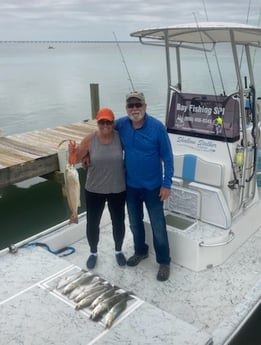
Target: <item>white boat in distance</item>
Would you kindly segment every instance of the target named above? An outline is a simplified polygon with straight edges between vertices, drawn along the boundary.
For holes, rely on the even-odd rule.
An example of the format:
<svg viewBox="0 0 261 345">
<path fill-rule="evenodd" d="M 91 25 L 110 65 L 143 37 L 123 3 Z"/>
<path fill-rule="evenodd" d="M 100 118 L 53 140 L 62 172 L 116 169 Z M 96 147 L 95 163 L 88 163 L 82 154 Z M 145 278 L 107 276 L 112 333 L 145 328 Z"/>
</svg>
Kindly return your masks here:
<svg viewBox="0 0 261 345">
<path fill-rule="evenodd" d="M 126 291 L 130 291 L 133 297 L 126 309 L 108 330 L 104 328 L 104 321 L 95 322 L 89 319 L 90 309 L 75 310 L 75 304 L 57 289 L 57 281 L 67 274 L 84 268 L 89 251 L 85 237 L 85 216 L 81 216 L 79 224 L 70 225 L 66 222 L 2 251 L 0 263 L 3 280 L 0 290 L 1 318 L 1 343 L 6 344 L 96 344 L 153 344 L 234 345 L 240 331 L 255 312 L 260 308 L 261 300 L 260 255 L 261 241 L 260 218 L 261 210 L 259 176 L 260 125 L 259 121 L 260 107 L 257 97 L 252 55 L 261 45 L 261 28 L 233 23 L 198 23 L 162 28 L 147 29 L 135 32 L 130 36 L 139 38 L 142 44 L 152 44 L 164 47 L 166 58 L 168 90 L 166 125 L 173 147 L 175 170 L 171 195 L 165 206 L 172 261 L 169 281 L 162 283 L 156 280 L 157 267 L 153 250 L 149 220 L 145 217 L 147 239 L 150 246 L 150 256 L 136 267 L 118 267 L 115 259 L 110 220 L 107 212 L 103 218 L 98 263 L 93 273 Z M 203 57 L 214 52 L 219 43 L 229 45 L 235 69 L 235 89 L 230 94 L 200 93 L 195 90 L 184 91 L 181 50 L 202 51 Z M 73 254 L 60 258 L 40 247 L 58 250 L 67 246 L 76 250 Z M 126 221 L 127 231 L 124 247 L 126 256 L 133 255 L 132 237 Z M 172 79 L 172 54 L 174 49 L 178 76 L 173 84 Z M 240 56 L 244 48 L 246 67 L 243 76 Z"/>
</svg>

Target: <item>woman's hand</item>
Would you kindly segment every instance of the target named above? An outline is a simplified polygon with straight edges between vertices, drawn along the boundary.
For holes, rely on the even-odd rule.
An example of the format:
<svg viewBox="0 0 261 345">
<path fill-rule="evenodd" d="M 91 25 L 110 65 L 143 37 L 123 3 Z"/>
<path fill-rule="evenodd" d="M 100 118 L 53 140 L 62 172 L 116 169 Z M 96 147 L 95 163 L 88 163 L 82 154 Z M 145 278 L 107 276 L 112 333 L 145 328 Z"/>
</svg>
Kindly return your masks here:
<svg viewBox="0 0 261 345">
<path fill-rule="evenodd" d="M 74 141 L 76 140 L 70 140 L 68 145 L 69 157 L 69 161 L 71 165 L 75 165 L 77 162 L 77 152 L 78 146 L 76 142 Z"/>
</svg>

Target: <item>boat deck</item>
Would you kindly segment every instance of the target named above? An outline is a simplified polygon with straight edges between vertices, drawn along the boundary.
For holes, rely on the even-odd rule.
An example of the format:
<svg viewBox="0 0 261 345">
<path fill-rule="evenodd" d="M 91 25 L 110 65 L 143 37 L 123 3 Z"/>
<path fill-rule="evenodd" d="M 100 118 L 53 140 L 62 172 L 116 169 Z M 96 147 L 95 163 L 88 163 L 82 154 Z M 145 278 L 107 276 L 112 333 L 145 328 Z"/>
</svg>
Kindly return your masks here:
<svg viewBox="0 0 261 345">
<path fill-rule="evenodd" d="M 19 249 L 14 255 L 5 250 L 1 252 L 0 268 L 2 273 L 2 283 L 0 287 L 0 301 L 1 309 L 0 324 L 2 344 L 16 345 L 21 344 L 27 345 L 60 344 L 88 345 L 115 344 L 155 345 L 191 344 L 189 345 L 221 344 L 261 298 L 261 267 L 260 263 L 261 233 L 260 229 L 222 265 L 199 272 L 194 272 L 175 264 L 171 264 L 171 272 L 169 280 L 165 282 L 159 282 L 155 279 L 158 268 L 152 249 L 148 258 L 135 267 L 121 267 L 116 264 L 110 221 L 106 210 L 103 217 L 97 265 L 93 272 L 126 291 L 131 291 L 133 299 L 129 301 L 127 309 L 116 319 L 111 328 L 105 329 L 104 320 L 96 322 L 89 319 L 90 312 L 88 308 L 76 311 L 74 302 L 57 290 L 56 285 L 61 277 L 71 272 L 84 268 L 89 251 L 85 237 L 85 217 L 81 217 L 79 225 L 68 225 L 56 231 L 52 238 L 50 234 L 43 238 L 36 240 L 55 247 L 55 243 L 62 245 L 70 244 L 77 250 L 72 254 L 61 258 L 40 247 L 31 246 Z M 128 225 L 123 250 L 127 257 L 133 254 L 132 237 Z M 63 235 L 59 239 L 59 231 Z"/>
</svg>

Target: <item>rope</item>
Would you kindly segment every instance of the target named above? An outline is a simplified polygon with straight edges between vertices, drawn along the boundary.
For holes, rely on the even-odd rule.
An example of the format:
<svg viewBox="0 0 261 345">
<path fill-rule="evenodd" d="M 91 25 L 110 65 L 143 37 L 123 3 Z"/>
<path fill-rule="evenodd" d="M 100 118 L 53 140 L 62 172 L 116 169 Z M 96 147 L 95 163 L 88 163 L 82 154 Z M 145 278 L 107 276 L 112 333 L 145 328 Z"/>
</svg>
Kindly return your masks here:
<svg viewBox="0 0 261 345">
<path fill-rule="evenodd" d="M 55 255 L 61 254 L 62 253 L 66 251 L 68 252 L 66 253 L 58 256 L 61 257 L 67 256 L 72 254 L 76 251 L 74 247 L 68 246 L 62 248 L 57 250 L 52 250 L 47 244 L 39 242 L 30 242 L 20 247 L 25 248 L 31 246 L 38 246 L 46 248 L 49 252 Z"/>
</svg>

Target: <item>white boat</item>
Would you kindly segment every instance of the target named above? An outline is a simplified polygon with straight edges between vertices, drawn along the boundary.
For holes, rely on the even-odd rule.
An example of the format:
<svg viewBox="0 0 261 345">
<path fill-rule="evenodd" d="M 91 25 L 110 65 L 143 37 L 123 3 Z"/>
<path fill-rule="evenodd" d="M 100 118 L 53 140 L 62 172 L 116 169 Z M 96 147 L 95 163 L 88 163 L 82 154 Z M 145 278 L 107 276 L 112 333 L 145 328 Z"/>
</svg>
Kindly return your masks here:
<svg viewBox="0 0 261 345">
<path fill-rule="evenodd" d="M 145 44 L 156 44 L 165 48 L 166 58 L 168 89 L 166 124 L 174 151 L 175 174 L 170 198 L 165 206 L 172 261 L 170 279 L 163 283 L 155 280 L 158 267 L 154 256 L 149 220 L 145 217 L 150 256 L 136 267 L 119 267 L 115 261 L 110 219 L 107 210 L 103 217 L 98 262 L 94 272 L 101 277 L 127 291 L 131 291 L 133 298 L 126 309 L 115 321 L 110 329 L 104 329 L 104 319 L 97 323 L 89 319 L 90 309 L 76 310 L 73 302 L 56 289 L 57 281 L 70 272 L 85 268 L 85 262 L 89 252 L 85 237 L 85 217 L 83 213 L 78 224 L 70 225 L 66 222 L 0 252 L 0 265 L 2 276 L 0 291 L 1 314 L 0 318 L 1 344 L 102 344 L 211 345 L 232 345 L 241 330 L 261 306 L 261 233 L 259 216 L 261 212 L 259 173 L 260 126 L 259 122 L 260 106 L 257 99 L 251 52 L 261 47 L 261 28 L 247 25 L 222 23 L 197 23 L 186 25 L 141 30 L 131 34 Z M 203 93 L 195 91 L 183 92 L 181 50 L 185 49 L 201 51 L 205 55 L 219 44 L 229 44 L 236 74 L 235 90 L 228 94 Z M 132 236 L 126 219 L 127 231 L 123 249 L 127 257 L 133 254 Z M 241 75 L 240 48 L 245 50 L 248 76 Z M 58 250 L 65 247 L 75 253 L 59 258 L 45 249 Z M 171 69 L 173 65 L 170 53 L 174 48 L 177 65 L 177 77 L 173 85 Z"/>
</svg>

